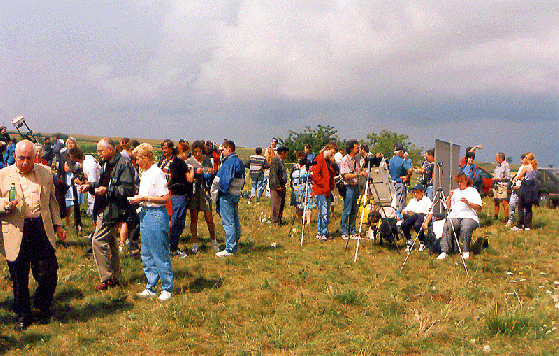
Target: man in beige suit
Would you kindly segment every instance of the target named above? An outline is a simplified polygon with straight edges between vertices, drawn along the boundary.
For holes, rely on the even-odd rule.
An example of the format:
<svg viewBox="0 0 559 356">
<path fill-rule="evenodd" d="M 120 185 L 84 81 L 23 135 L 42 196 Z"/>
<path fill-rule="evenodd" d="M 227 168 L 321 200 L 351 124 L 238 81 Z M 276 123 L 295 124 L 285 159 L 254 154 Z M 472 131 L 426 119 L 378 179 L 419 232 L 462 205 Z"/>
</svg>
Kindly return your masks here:
<svg viewBox="0 0 559 356">
<path fill-rule="evenodd" d="M 16 164 L 0 170 L 0 219 L 3 227 L 0 232 L 2 236 L 6 258 L 13 283 L 14 303 L 14 310 L 18 316 L 16 330 L 25 330 L 33 321 L 31 310 L 28 282 L 30 268 L 38 285 L 34 297 L 34 304 L 38 311 L 37 318 L 42 322 L 47 322 L 50 318 L 50 309 L 57 282 L 57 272 L 58 266 L 55 251 L 56 234 L 61 239 L 65 239 L 65 234 L 59 214 L 59 207 L 56 200 L 52 174 L 47 167 L 34 163 L 35 157 L 35 150 L 31 141 L 24 140 L 17 143 L 14 155 Z M 10 201 L 9 192 L 12 186 L 16 189 L 17 194 L 15 200 Z"/>
</svg>

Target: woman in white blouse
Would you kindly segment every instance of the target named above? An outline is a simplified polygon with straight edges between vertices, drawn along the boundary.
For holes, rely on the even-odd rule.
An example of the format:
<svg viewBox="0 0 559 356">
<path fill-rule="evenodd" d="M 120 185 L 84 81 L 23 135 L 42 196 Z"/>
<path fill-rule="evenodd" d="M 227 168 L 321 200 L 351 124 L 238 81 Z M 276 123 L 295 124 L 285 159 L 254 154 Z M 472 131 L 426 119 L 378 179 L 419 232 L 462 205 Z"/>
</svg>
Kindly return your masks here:
<svg viewBox="0 0 559 356">
<path fill-rule="evenodd" d="M 473 231 L 479 226 L 479 219 L 476 213 L 482 210 L 482 199 L 479 193 L 473 186 L 473 181 L 463 173 L 459 173 L 454 178 L 458 185 L 458 188 L 451 191 L 446 202 L 447 208 L 450 212 L 445 223 L 443 236 L 441 242 L 441 248 L 442 252 L 436 259 L 445 259 L 450 254 L 453 249 L 454 237 L 458 235 L 463 244 L 463 259 L 469 259 L 470 243 Z"/>
<path fill-rule="evenodd" d="M 141 297 L 150 297 L 156 295 L 155 289 L 160 278 L 162 291 L 158 299 L 162 302 L 172 298 L 173 288 L 173 274 L 169 252 L 169 216 L 165 206 L 170 200 L 170 193 L 167 186 L 167 180 L 165 174 L 154 162 L 154 150 L 151 145 L 144 143 L 137 147 L 133 152 L 141 172 L 139 190 L 138 194 L 128 199 L 131 203 L 140 205 L 141 257 L 144 271 L 148 281 L 145 290 L 137 295 Z"/>
</svg>

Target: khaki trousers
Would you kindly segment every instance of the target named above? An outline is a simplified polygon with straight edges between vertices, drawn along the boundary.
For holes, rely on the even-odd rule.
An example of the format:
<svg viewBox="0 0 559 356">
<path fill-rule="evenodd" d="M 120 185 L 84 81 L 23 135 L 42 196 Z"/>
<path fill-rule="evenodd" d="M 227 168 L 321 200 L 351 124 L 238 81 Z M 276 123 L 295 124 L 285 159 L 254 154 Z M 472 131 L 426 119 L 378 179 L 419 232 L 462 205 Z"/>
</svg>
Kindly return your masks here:
<svg viewBox="0 0 559 356">
<path fill-rule="evenodd" d="M 117 242 L 119 238 L 119 230 L 120 224 L 107 225 L 103 223 L 102 213 L 97 215 L 95 233 L 92 238 L 92 248 L 101 282 L 107 281 L 111 279 L 117 280 L 121 280 L 120 260 Z"/>
</svg>

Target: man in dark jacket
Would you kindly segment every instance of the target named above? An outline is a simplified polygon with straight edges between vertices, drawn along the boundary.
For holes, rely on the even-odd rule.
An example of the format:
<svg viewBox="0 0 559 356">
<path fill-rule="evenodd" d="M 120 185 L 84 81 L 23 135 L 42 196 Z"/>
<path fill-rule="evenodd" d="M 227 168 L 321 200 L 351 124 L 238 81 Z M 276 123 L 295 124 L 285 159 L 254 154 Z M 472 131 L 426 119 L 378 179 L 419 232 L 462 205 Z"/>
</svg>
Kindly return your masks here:
<svg viewBox="0 0 559 356">
<path fill-rule="evenodd" d="M 272 159 L 270 167 L 270 175 L 269 177 L 270 181 L 271 203 L 271 223 L 283 224 L 282 219 L 282 215 L 285 204 L 287 176 L 287 171 L 284 162 L 288 153 L 288 148 L 284 146 L 279 146 L 277 149 L 277 153 Z"/>
<path fill-rule="evenodd" d="M 126 218 L 131 207 L 127 199 L 135 194 L 135 187 L 134 183 L 135 171 L 129 160 L 120 155 L 115 146 L 109 138 L 102 138 L 97 145 L 97 152 L 102 164 L 99 182 L 82 185 L 80 191 L 87 191 L 95 196 L 95 204 L 92 212 L 96 218 L 96 225 L 92 240 L 93 250 L 101 282 L 96 286 L 96 290 L 103 290 L 120 284 L 121 274 L 118 246 L 119 230 L 120 225 Z"/>
<path fill-rule="evenodd" d="M 51 142 L 50 141 L 50 137 L 48 136 L 44 138 L 45 143 L 44 144 L 44 153 L 42 157 L 42 158 L 46 160 L 49 167 L 53 164 L 52 163 L 54 157 L 53 146 Z"/>
<path fill-rule="evenodd" d="M 219 210 L 223 226 L 225 232 L 226 248 L 221 251 L 216 253 L 216 257 L 224 257 L 233 255 L 237 252 L 238 244 L 241 234 L 241 229 L 238 211 L 238 204 L 240 199 L 241 191 L 245 182 L 245 169 L 243 164 L 235 152 L 236 146 L 234 142 L 230 140 L 226 140 L 223 144 L 223 159 L 222 164 L 212 184 L 212 198 L 215 202 L 219 201 Z"/>
</svg>

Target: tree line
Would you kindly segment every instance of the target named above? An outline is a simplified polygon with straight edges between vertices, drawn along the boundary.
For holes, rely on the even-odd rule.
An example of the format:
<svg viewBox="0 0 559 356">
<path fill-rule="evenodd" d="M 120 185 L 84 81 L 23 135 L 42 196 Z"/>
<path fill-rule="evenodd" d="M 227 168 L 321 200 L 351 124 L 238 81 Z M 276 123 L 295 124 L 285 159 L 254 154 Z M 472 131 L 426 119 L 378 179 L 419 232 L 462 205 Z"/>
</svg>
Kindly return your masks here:
<svg viewBox="0 0 559 356">
<path fill-rule="evenodd" d="M 338 135 L 338 131 L 334 126 L 318 124 L 314 129 L 307 125 L 303 132 L 298 132 L 290 130 L 286 138 L 278 138 L 279 143 L 289 148 L 288 161 L 295 161 L 296 152 L 304 150 L 304 145 L 309 144 L 313 152 L 318 153 L 328 142 L 334 142 L 345 151 L 345 145 L 348 139 L 341 139 Z M 408 152 L 411 159 L 415 162 L 421 162 L 423 147 L 418 147 L 411 143 L 408 135 L 394 132 L 385 129 L 378 133 L 372 132 L 367 134 L 365 138 L 351 138 L 358 140 L 360 144 L 368 144 L 370 152 L 374 154 L 381 153 L 387 158 L 392 158 L 395 145 L 402 145 Z"/>
</svg>

